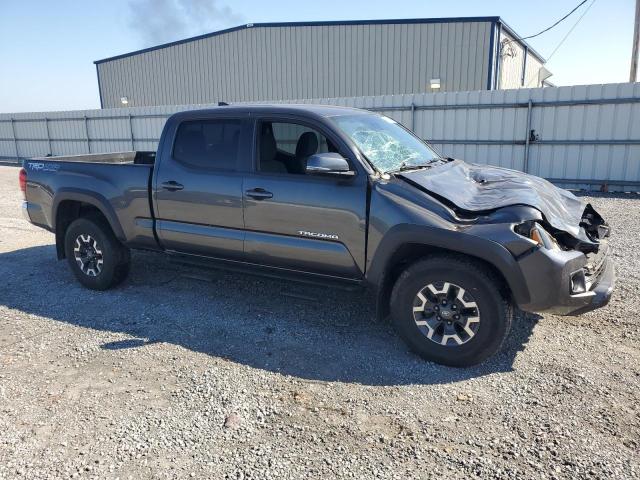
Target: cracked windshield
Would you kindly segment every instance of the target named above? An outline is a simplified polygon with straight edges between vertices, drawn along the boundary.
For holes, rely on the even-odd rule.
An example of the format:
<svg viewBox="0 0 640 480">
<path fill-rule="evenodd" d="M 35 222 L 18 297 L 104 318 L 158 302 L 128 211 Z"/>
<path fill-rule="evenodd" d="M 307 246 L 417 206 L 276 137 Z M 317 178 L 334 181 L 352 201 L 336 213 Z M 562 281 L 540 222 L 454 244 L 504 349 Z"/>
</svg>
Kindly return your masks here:
<svg viewBox="0 0 640 480">
<path fill-rule="evenodd" d="M 439 159 L 439 155 L 423 142 L 392 119 L 378 115 L 346 115 L 333 118 L 341 130 L 352 139 L 372 164 L 380 171 L 386 172 L 427 165 Z"/>
</svg>

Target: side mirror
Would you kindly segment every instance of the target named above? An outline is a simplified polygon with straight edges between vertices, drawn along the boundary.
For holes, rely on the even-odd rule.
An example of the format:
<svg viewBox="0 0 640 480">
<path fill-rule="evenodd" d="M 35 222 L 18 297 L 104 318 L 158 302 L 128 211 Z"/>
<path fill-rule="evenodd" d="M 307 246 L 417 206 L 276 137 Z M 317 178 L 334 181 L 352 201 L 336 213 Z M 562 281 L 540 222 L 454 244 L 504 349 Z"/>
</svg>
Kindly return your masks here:
<svg viewBox="0 0 640 480">
<path fill-rule="evenodd" d="M 355 172 L 351 170 L 348 161 L 338 153 L 332 152 L 328 152 L 324 153 L 316 153 L 308 158 L 306 166 L 306 174 L 315 175 L 327 175 L 350 176 L 355 175 Z"/>
</svg>

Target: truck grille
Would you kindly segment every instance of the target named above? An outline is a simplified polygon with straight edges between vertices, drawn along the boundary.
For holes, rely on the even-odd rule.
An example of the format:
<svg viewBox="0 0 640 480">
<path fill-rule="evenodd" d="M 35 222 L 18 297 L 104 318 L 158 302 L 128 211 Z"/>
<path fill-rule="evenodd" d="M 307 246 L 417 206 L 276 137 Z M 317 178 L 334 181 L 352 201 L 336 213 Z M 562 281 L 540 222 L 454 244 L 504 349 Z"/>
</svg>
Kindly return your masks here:
<svg viewBox="0 0 640 480">
<path fill-rule="evenodd" d="M 600 246 L 597 253 L 590 253 L 586 255 L 587 259 L 587 263 L 585 266 L 585 274 L 587 283 L 591 285 L 597 283 L 606 266 L 606 263 L 610 248 L 607 240 L 600 240 Z"/>
</svg>

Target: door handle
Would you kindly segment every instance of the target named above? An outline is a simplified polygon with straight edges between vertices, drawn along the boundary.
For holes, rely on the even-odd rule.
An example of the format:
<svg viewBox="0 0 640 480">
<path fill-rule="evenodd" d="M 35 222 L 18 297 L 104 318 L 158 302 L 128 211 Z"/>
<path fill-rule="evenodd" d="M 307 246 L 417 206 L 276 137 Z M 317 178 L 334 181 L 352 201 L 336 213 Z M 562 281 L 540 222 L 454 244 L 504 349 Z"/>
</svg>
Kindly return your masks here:
<svg viewBox="0 0 640 480">
<path fill-rule="evenodd" d="M 161 187 L 166 190 L 171 191 L 176 191 L 181 190 L 185 187 L 183 185 L 175 181 L 168 181 L 161 184 Z"/>
<path fill-rule="evenodd" d="M 254 188 L 256 189 L 248 190 L 246 191 L 246 195 L 256 200 L 261 200 L 268 199 L 273 197 L 273 193 L 265 190 L 261 188 Z"/>
</svg>

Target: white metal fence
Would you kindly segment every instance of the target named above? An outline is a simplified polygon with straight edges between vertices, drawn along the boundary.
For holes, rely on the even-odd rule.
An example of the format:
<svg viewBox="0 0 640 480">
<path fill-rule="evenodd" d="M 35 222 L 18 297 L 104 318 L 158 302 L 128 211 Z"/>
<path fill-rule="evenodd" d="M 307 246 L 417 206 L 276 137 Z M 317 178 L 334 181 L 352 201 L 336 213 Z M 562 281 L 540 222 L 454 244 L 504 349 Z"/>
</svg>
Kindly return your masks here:
<svg viewBox="0 0 640 480">
<path fill-rule="evenodd" d="M 431 141 L 444 155 L 478 163 L 491 164 L 529 172 L 573 188 L 599 188 L 604 185 L 613 190 L 640 191 L 640 84 L 610 84 L 538 89 L 463 92 L 301 100 L 297 103 L 318 103 L 359 107 L 381 112 L 401 122 L 422 137 Z M 129 150 L 155 150 L 166 117 L 177 111 L 202 108 L 204 105 L 187 105 L 56 112 L 0 114 L 0 158 L 8 161 L 36 156 L 90 153 Z"/>
</svg>

